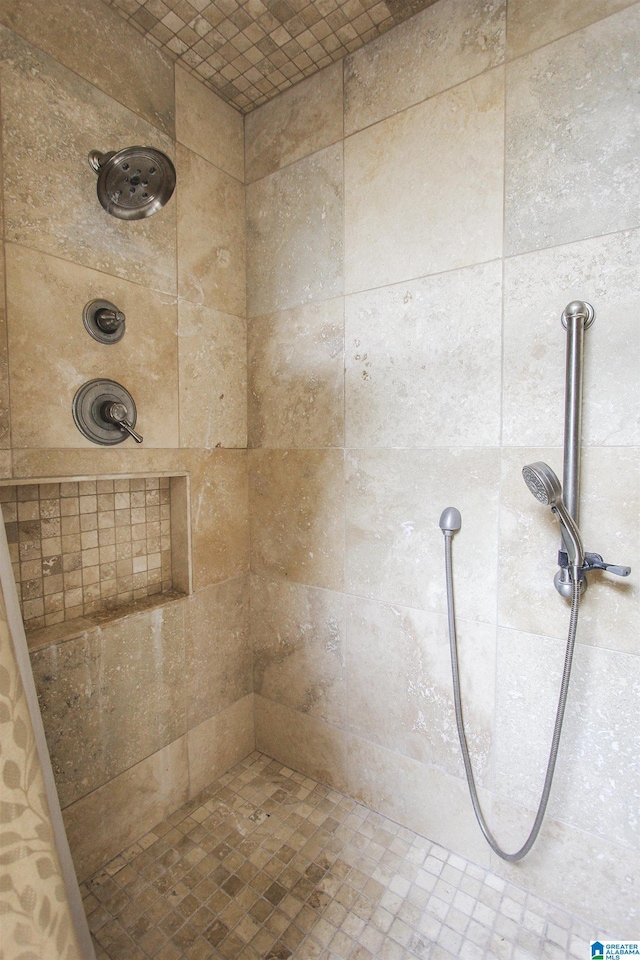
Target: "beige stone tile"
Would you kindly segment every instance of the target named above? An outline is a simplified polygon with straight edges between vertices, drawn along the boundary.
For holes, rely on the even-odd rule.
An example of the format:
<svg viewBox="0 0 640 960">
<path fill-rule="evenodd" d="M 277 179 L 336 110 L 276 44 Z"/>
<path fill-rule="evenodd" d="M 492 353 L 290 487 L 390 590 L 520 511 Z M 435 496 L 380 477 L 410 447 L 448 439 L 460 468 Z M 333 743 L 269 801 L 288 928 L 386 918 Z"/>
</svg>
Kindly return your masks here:
<svg viewBox="0 0 640 960">
<path fill-rule="evenodd" d="M 626 448 L 585 448 L 582 455 L 580 525 L 586 550 L 601 554 L 607 562 L 631 566 L 632 577 L 622 579 L 601 571 L 588 574 L 589 587 L 580 604 L 578 639 L 581 643 L 636 654 L 640 653 L 637 625 L 640 614 L 640 596 L 636 573 L 640 566 L 640 451 Z M 560 638 L 566 637 L 570 605 L 558 595 L 553 584 L 560 539 L 558 525 L 550 510 L 535 501 L 522 479 L 521 470 L 525 464 L 541 460 L 548 463 L 562 478 L 562 450 L 548 448 L 525 448 L 503 451 L 500 521 L 500 571 L 498 597 L 498 621 L 501 625 L 534 634 Z"/>
<path fill-rule="evenodd" d="M 342 143 L 329 147 L 247 187 L 247 271 L 248 315 L 252 317 L 291 307 L 306 301 L 330 299 L 343 293 L 343 151 Z"/>
<path fill-rule="evenodd" d="M 503 68 L 497 68 L 354 135 L 345 141 L 345 292 L 367 289 L 496 258 L 502 254 L 503 130 Z"/>
<path fill-rule="evenodd" d="M 354 446 L 438 446 L 498 444 L 500 436 L 500 387 L 502 292 L 502 265 L 497 261 L 349 296 L 345 302 L 345 376 L 347 445 Z"/>
<path fill-rule="evenodd" d="M 640 125 L 635 107 L 640 69 L 640 53 L 636 39 L 640 25 L 640 8 L 636 5 L 522 58 L 508 67 L 506 145 L 505 225 L 505 252 L 509 255 L 639 226 L 637 159 L 640 141 Z"/>
<path fill-rule="evenodd" d="M 13 406 L 13 443 L 18 447 L 54 446 L 63 447 L 92 447 L 97 446 L 82 435 L 73 422 L 71 407 L 75 392 L 84 382 L 103 376 L 121 383 L 133 396 L 138 412 L 137 428 L 148 448 L 178 446 L 177 308 L 142 286 L 13 244 L 7 244 L 7 285 L 11 398 Z M 118 344 L 100 345 L 85 330 L 82 319 L 84 304 L 96 298 L 109 299 L 126 313 L 127 331 Z"/>
<path fill-rule="evenodd" d="M 189 731 L 187 738 L 188 742 L 190 796 L 194 797 L 214 781 L 255 749 L 253 714 L 253 695 L 250 694 Z"/>
<path fill-rule="evenodd" d="M 147 219 L 125 222 L 107 214 L 98 201 L 96 192 L 97 178 L 87 161 L 89 150 L 116 150 L 134 144 L 151 145 L 173 157 L 173 142 L 153 126 L 73 73 L 5 29 L 0 27 L 0 77 L 3 91 L 4 185 L 5 238 L 76 263 L 141 283 L 152 288 L 175 294 L 176 204 L 175 196 L 162 211 Z M 43 189 L 43 164 L 46 168 L 46 185 Z"/>
<path fill-rule="evenodd" d="M 177 146 L 178 208 L 178 287 L 180 296 L 195 303 L 203 304 L 239 317 L 245 317 L 245 219 L 244 188 L 242 184 L 178 142 Z"/>
<path fill-rule="evenodd" d="M 177 603 L 120 621 L 68 642 L 48 647 L 32 654 L 32 665 L 61 804 L 67 806 L 186 733 L 184 670 L 185 645 L 184 626 L 184 604 Z"/>
<path fill-rule="evenodd" d="M 507 50 L 509 58 L 512 59 L 589 25 L 631 5 L 635 0 L 510 0 L 508 7 L 507 26 Z"/>
<path fill-rule="evenodd" d="M 185 464 L 191 475 L 191 510 L 194 589 L 198 590 L 212 583 L 234 578 L 249 571 L 249 530 L 247 462 L 246 451 L 192 451 L 185 452 Z"/>
<path fill-rule="evenodd" d="M 68 448 L 36 449 L 14 448 L 14 473 L 16 478 L 53 477 L 80 477 L 95 478 L 98 473 L 102 477 L 125 475 L 140 473 L 145 474 L 180 472 L 190 469 L 192 451 L 173 449 L 147 449 L 144 444 L 135 446 L 97 447 L 92 445 L 91 449 Z"/>
<path fill-rule="evenodd" d="M 0 449 L 10 447 L 10 408 L 7 335 L 5 271 L 4 256 L 0 260 Z"/>
<path fill-rule="evenodd" d="M 5 478 L 10 478 L 12 475 L 12 453 L 7 450 L 0 450 L 0 477 Z"/>
<path fill-rule="evenodd" d="M 638 853 L 547 817 L 535 847 L 522 864 L 508 864 L 492 855 L 492 871 L 520 886 L 524 886 L 533 894 L 561 904 L 564 909 L 588 917 L 588 924 L 606 929 L 634 929 L 640 895 L 636 869 Z M 497 797 L 494 803 L 494 823 L 497 836 L 509 850 L 517 850 L 529 832 L 534 816 L 534 811 Z M 593 886 L 594 863 L 603 882 Z"/>
<path fill-rule="evenodd" d="M 256 748 L 285 765 L 338 790 L 346 789 L 346 771 L 347 749 L 346 735 L 342 730 L 255 694 Z"/>
<path fill-rule="evenodd" d="M 185 735 L 124 772 L 117 777 L 65 809 L 63 815 L 72 855 L 79 881 L 83 881 L 184 803 L 189 798 L 189 779 L 187 753 L 187 739 Z"/>
<path fill-rule="evenodd" d="M 503 413 L 503 443 L 507 445 L 555 446 L 563 443 L 566 335 L 560 319 L 565 306 L 574 299 L 586 300 L 594 306 L 597 319 L 585 334 L 582 421 L 582 443 L 592 445 L 640 445 L 640 397 L 636 388 L 638 375 L 637 326 L 634 320 L 640 310 L 640 298 L 636 289 L 637 265 L 640 260 L 640 231 L 634 230 L 507 259 L 505 266 Z M 524 322 L 525 317 L 532 317 L 534 322 Z"/>
<path fill-rule="evenodd" d="M 289 707 L 296 711 L 337 726 L 344 725 L 346 708 L 345 663 L 345 625 L 344 600 L 341 595 L 295 583 L 271 582 L 253 576 L 251 591 L 251 634 L 253 642 L 253 669 L 254 691 L 266 698 Z"/>
<path fill-rule="evenodd" d="M 130 25 L 125 25 L 116 12 L 98 0 L 83 0 L 82 4 L 70 4 L 64 0 L 0 0 L 0 21 L 103 91 L 170 136 L 174 135 L 173 63 L 153 45 L 146 41 Z"/>
<path fill-rule="evenodd" d="M 569 695 L 553 789 L 548 808 L 550 818 L 636 850 L 640 849 L 640 828 L 636 815 L 635 781 L 628 774 L 634 763 L 636 733 L 634 704 L 640 684 L 640 657 L 591 647 L 578 642 L 575 647 Z M 498 632 L 495 789 L 500 796 L 534 810 L 540 797 L 551 742 L 565 654 L 565 641 L 502 629 Z M 526 739 L 527 750 L 521 750 Z"/>
<path fill-rule="evenodd" d="M 249 321 L 248 356 L 250 387 L 248 395 L 250 444 L 254 446 L 275 447 L 320 447 L 341 445 L 343 437 L 344 395 L 344 341 L 343 302 L 341 298 L 317 303 L 306 304 Z"/>
<path fill-rule="evenodd" d="M 246 447 L 247 427 L 246 376 L 246 323 L 243 319 L 200 305 L 181 300 L 178 305 L 180 421 L 180 442 L 183 447 L 201 448 L 228 447 Z"/>
<path fill-rule="evenodd" d="M 176 110 L 176 138 L 183 145 L 240 181 L 244 182 L 244 128 L 242 115 L 216 95 L 199 80 L 177 65 L 175 71 Z"/>
<path fill-rule="evenodd" d="M 346 583 L 348 592 L 439 613 L 446 613 L 446 601 L 443 536 L 438 524 L 441 513 L 448 506 L 456 506 L 462 513 L 462 530 L 454 539 L 453 549 L 458 617 L 494 623 L 497 568 L 497 521 L 500 461 L 498 449 L 432 449 L 430 450 L 384 450 L 350 451 L 346 467 Z"/>
<path fill-rule="evenodd" d="M 402 23 L 386 34 L 352 54 L 345 62 L 345 133 L 349 134 L 420 102 L 501 63 L 504 55 L 505 0 L 491 0 L 487 3 L 477 0 L 441 0 Z"/>
<path fill-rule="evenodd" d="M 349 716 L 349 732 L 425 763 L 429 763 L 454 776 L 464 777 L 453 706 L 450 652 L 446 616 L 354 598 L 349 598 L 347 607 Z M 495 626 L 458 619 L 457 626 L 460 672 L 466 730 L 476 781 L 481 785 L 491 777 L 492 723 L 494 704 Z"/>
<path fill-rule="evenodd" d="M 266 579 L 289 579 L 338 591 L 343 585 L 344 546 L 343 542 L 344 508 L 343 455 L 342 450 L 275 451 L 257 450 L 250 453 L 250 502 L 252 561 L 252 571 Z"/>
<path fill-rule="evenodd" d="M 188 728 L 193 728 L 214 714 L 218 714 L 235 702 L 252 692 L 251 653 L 249 630 L 249 584 L 245 576 L 204 588 L 194 593 L 186 604 L 186 695 Z"/>
<path fill-rule="evenodd" d="M 348 744 L 349 777 L 347 793 L 358 801 L 454 852 L 461 854 L 478 864 L 488 865 L 490 851 L 477 825 L 470 802 L 466 782 L 451 776 L 432 766 L 426 765 L 355 736 L 350 736 Z M 479 792 L 484 809 L 490 811 L 491 797 L 481 788 Z"/>
<path fill-rule="evenodd" d="M 340 140 L 343 135 L 343 67 L 340 61 L 309 77 L 249 114 L 245 120 L 245 136 L 246 180 L 250 183 Z"/>
</svg>

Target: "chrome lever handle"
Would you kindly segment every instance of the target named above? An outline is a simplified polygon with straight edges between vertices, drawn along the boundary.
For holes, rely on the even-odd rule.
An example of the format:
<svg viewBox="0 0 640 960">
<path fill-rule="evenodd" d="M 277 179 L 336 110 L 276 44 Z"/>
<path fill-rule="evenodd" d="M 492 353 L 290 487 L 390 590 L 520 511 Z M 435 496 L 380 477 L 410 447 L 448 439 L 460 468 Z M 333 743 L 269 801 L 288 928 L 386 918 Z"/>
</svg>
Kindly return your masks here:
<svg viewBox="0 0 640 960">
<path fill-rule="evenodd" d="M 103 418 L 108 422 L 115 424 L 122 430 L 127 433 L 138 443 L 143 443 L 143 437 L 134 430 L 133 425 L 127 418 L 128 412 L 124 404 L 116 401 L 104 403 L 101 412 Z"/>
</svg>

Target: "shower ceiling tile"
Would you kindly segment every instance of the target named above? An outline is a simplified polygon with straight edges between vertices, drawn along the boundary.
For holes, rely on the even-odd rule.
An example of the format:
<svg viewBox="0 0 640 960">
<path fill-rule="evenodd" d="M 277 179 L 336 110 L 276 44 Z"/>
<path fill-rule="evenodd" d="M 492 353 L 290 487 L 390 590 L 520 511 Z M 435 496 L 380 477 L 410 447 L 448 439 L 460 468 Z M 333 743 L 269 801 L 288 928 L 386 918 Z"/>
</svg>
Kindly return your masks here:
<svg viewBox="0 0 640 960">
<path fill-rule="evenodd" d="M 162 0 L 103 0 L 143 35 L 238 110 L 247 113 L 311 74 L 338 60 L 432 4 L 435 0 L 263 0 Z"/>
</svg>

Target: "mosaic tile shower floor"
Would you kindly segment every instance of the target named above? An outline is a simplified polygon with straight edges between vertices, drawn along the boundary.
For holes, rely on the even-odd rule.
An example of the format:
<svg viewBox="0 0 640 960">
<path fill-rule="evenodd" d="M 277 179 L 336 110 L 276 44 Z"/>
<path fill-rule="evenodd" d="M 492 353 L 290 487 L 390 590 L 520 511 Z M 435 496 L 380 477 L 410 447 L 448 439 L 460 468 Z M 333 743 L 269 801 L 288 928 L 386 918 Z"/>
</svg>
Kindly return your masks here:
<svg viewBox="0 0 640 960">
<path fill-rule="evenodd" d="M 98 959 L 123 960 L 258 960 L 375 960 L 486 960 L 529 960 L 533 958 L 583 960 L 590 955 L 589 940 L 604 935 L 582 920 L 530 894 L 336 792 L 255 752 L 106 866 L 81 887 Z"/>
</svg>

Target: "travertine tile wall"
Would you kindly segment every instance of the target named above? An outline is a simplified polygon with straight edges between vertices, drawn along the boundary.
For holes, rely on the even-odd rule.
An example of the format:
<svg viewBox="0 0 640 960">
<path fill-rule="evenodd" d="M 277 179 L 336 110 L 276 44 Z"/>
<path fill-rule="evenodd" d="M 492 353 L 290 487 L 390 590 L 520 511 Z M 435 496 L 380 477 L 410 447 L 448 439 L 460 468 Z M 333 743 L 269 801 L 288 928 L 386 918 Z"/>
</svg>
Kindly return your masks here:
<svg viewBox="0 0 640 960">
<path fill-rule="evenodd" d="M 631 936 L 640 895 L 640 820 L 637 815 L 637 697 L 640 686 L 639 610 L 640 530 L 638 351 L 640 217 L 638 97 L 640 5 L 623 0 L 439 2 L 348 58 L 246 117 L 252 593 L 251 615 L 257 746 L 268 754 L 351 795 L 375 809 L 583 916 Z M 587 548 L 635 569 L 629 582 L 594 574 L 582 605 L 573 682 L 548 819 L 532 855 L 515 867 L 492 857 L 473 818 L 458 748 L 451 695 L 440 511 L 451 503 L 462 509 L 463 527 L 453 543 L 465 717 L 482 800 L 502 844 L 515 849 L 527 834 L 541 790 L 560 680 L 569 609 L 552 587 L 559 533 L 552 514 L 533 499 L 520 478 L 525 463 L 545 459 L 561 474 L 565 336 L 559 314 L 574 297 L 592 301 L 598 318 L 587 334 L 581 522 Z"/>
<path fill-rule="evenodd" d="M 241 116 L 167 58 L 99 0 L 65 3 L 46 0 L 0 0 L 0 72 L 3 156 L 3 231 L 7 310 L 0 336 L 0 469 L 2 477 L 35 484 L 40 477 L 94 483 L 100 478 L 189 474 L 194 595 L 111 623 L 83 621 L 63 642 L 33 649 L 33 662 L 52 759 L 79 875 L 86 875 L 250 751 L 254 745 L 247 599 L 248 541 L 246 446 L 246 360 L 243 126 Z M 86 161 L 89 149 L 116 150 L 139 142 L 167 151 L 177 165 L 177 189 L 167 207 L 147 220 L 127 223 L 106 215 L 96 198 L 96 177 Z M 118 380 L 133 393 L 144 443 L 102 448 L 87 442 L 72 423 L 71 400 L 82 382 L 100 376 Z M 84 304 L 97 297 L 113 300 L 127 315 L 127 333 L 118 345 L 102 346 L 88 336 L 81 321 Z"/>
</svg>

